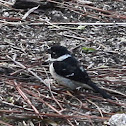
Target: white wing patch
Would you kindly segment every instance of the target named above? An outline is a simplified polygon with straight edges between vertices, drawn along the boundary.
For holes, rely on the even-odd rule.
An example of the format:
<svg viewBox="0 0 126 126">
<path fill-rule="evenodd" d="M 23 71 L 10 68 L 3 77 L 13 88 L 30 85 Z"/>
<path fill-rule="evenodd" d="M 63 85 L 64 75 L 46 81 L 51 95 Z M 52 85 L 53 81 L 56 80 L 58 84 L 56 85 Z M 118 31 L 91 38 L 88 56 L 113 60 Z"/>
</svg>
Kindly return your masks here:
<svg viewBox="0 0 126 126">
<path fill-rule="evenodd" d="M 74 73 L 67 75 L 66 77 L 74 76 Z"/>
<path fill-rule="evenodd" d="M 81 65 L 80 69 L 83 73 L 85 70 Z"/>
<path fill-rule="evenodd" d="M 62 69 L 64 71 L 67 69 L 64 69 L 66 68 Z"/>
</svg>

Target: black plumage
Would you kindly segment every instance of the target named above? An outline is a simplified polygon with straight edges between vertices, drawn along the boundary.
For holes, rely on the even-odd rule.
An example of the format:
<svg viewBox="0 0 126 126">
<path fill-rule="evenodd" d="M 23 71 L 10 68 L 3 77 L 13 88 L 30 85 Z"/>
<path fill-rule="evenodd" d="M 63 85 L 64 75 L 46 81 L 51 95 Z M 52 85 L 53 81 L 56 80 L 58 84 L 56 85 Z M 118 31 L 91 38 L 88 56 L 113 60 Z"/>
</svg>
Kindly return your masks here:
<svg viewBox="0 0 126 126">
<path fill-rule="evenodd" d="M 50 71 L 53 77 L 61 84 L 72 89 L 72 90 L 78 88 L 76 87 L 81 87 L 91 89 L 95 91 L 100 93 L 104 98 L 111 98 L 111 96 L 107 94 L 104 90 L 101 89 L 93 82 L 92 81 L 88 75 L 89 74 L 85 71 L 87 70 L 82 69 L 78 62 L 70 53 L 66 48 L 67 47 L 59 46 L 52 46 L 49 50 L 49 52 L 51 55 L 52 62 L 50 66 Z"/>
</svg>

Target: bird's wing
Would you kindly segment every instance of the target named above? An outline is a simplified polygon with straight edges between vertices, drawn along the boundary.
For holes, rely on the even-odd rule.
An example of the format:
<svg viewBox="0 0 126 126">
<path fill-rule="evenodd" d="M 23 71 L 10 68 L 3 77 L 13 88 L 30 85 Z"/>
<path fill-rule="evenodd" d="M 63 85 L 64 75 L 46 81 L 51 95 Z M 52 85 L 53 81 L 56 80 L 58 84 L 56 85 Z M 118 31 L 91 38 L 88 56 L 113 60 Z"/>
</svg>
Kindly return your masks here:
<svg viewBox="0 0 126 126">
<path fill-rule="evenodd" d="M 80 82 L 86 84 L 96 91 L 97 92 L 98 92 L 105 98 L 110 98 L 111 100 L 111 96 L 107 94 L 104 90 L 100 89 L 94 82 L 92 82 L 87 73 L 86 70 L 84 70 L 80 69 L 80 67 L 76 65 L 67 64 L 66 62 L 54 62 L 54 63 L 53 65 L 55 70 L 57 74 L 63 77 L 70 79 L 74 81 Z"/>
<path fill-rule="evenodd" d="M 58 74 L 63 77 L 76 81 L 83 83 L 85 83 L 86 84 L 90 79 L 86 71 L 85 70 L 83 71 L 79 68 L 80 67 L 76 65 L 72 65 L 65 62 L 54 62 L 54 65 L 53 65 L 56 72 Z"/>
</svg>

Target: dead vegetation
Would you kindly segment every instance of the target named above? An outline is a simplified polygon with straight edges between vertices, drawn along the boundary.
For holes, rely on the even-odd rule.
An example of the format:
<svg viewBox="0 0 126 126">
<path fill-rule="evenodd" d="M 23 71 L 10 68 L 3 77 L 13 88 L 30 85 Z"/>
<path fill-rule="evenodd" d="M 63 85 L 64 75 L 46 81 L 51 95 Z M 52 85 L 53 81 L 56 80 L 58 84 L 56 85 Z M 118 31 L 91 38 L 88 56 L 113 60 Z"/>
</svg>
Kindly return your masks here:
<svg viewBox="0 0 126 126">
<path fill-rule="evenodd" d="M 92 1 L 82 4 L 82 1 L 66 1 L 62 2 L 54 1 L 48 1 L 52 3 L 56 3 L 57 8 L 50 8 L 41 12 L 35 8 L 31 10 L 13 9 L 7 2 L 0 0 L 1 7 L 0 26 L 0 67 L 0 118 L 1 116 L 0 124 L 8 126 L 12 125 L 17 126 L 27 125 L 34 126 L 58 125 L 62 126 L 67 125 L 72 125 L 87 126 L 87 125 L 98 126 L 107 125 L 107 122 L 112 115 L 118 113 L 125 113 L 126 109 L 126 54 L 126 36 L 125 38 L 126 28 L 118 23 L 118 21 L 124 23 L 126 18 L 124 11 L 125 9 L 125 5 L 124 1 L 108 1 L 104 2 Z M 48 64 L 44 63 L 48 57 L 45 51 L 45 49 L 54 44 L 61 44 L 67 46 L 75 55 L 80 61 L 85 68 L 87 68 L 88 72 L 93 80 L 104 87 L 111 95 L 117 99 L 113 100 L 107 100 L 102 98 L 99 94 L 86 90 L 82 90 L 74 92 L 62 89 L 62 87 L 58 86 L 54 80 L 52 79 L 48 70 Z M 95 49 L 95 52 L 85 52 L 82 47 L 90 47 Z M 111 23 L 111 24 L 103 26 L 105 21 Z M 119 25 L 114 25 L 115 21 Z M 84 25 L 85 21 L 89 24 Z"/>
</svg>

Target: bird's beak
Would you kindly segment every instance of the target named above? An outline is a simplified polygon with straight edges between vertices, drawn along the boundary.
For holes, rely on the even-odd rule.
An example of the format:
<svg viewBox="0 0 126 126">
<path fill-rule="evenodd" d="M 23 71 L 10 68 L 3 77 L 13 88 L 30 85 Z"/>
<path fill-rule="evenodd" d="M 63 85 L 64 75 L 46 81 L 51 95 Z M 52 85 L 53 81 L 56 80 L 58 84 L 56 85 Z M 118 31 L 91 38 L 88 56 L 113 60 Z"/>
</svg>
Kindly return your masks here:
<svg viewBox="0 0 126 126">
<path fill-rule="evenodd" d="M 51 48 L 48 48 L 46 52 L 49 54 L 51 54 Z"/>
<path fill-rule="evenodd" d="M 52 63 L 51 58 L 51 49 L 47 47 L 47 48 L 44 49 L 44 51 L 46 54 L 48 58 L 48 60 L 47 58 L 44 62 L 44 64 L 48 64 Z"/>
<path fill-rule="evenodd" d="M 44 50 L 46 53 L 51 54 L 51 47 L 46 47 Z"/>
</svg>

